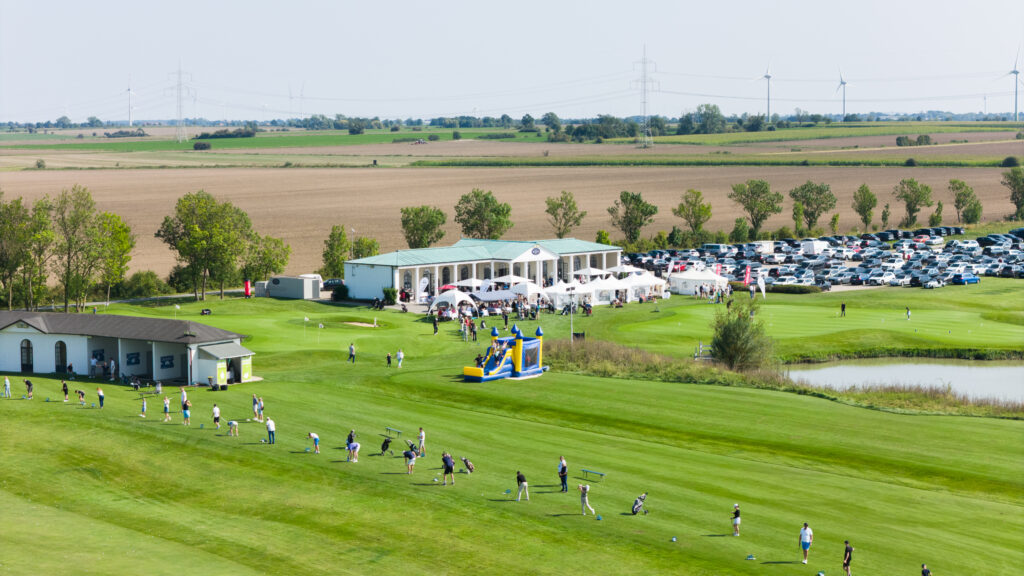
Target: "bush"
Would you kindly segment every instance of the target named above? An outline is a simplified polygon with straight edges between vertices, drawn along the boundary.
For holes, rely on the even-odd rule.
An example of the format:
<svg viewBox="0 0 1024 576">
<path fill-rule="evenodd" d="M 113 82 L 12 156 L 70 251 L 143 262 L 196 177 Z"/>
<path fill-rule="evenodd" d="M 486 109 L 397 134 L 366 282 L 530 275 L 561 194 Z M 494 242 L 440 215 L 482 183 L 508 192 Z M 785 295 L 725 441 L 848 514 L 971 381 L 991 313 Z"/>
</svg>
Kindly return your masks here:
<svg viewBox="0 0 1024 576">
<path fill-rule="evenodd" d="M 35 164 L 36 168 L 41 170 L 46 169 L 46 164 L 45 160 L 41 159 L 38 159 Z"/>
<path fill-rule="evenodd" d="M 766 293 L 793 294 L 808 294 L 821 293 L 821 288 L 817 286 L 791 285 L 766 285 Z M 744 292 L 750 289 L 741 282 L 729 282 L 735 292 Z"/>
<path fill-rule="evenodd" d="M 505 132 L 501 133 L 487 133 L 478 135 L 476 139 L 512 139 L 516 138 L 516 134 L 512 133 Z"/>
<path fill-rule="evenodd" d="M 393 125 L 390 127 L 390 131 L 392 132 L 396 132 L 400 131 L 400 127 L 397 125 Z"/>
<path fill-rule="evenodd" d="M 154 272 L 150 270 L 136 272 L 123 282 L 112 287 L 111 294 L 113 297 L 126 299 L 143 298 L 174 293 L 173 288 L 165 282 Z"/>
<path fill-rule="evenodd" d="M 1020 166 L 1020 162 L 1018 158 L 1014 156 L 1008 156 L 1001 162 L 1001 167 L 1008 168 L 1016 167 Z"/>
<path fill-rule="evenodd" d="M 428 135 L 428 140 L 431 141 L 437 141 L 439 140 L 439 136 L 436 134 L 432 134 Z"/>
<path fill-rule="evenodd" d="M 397 301 L 397 289 L 392 287 L 393 288 L 383 288 L 383 298 L 385 305 L 394 305 Z"/>
<path fill-rule="evenodd" d="M 211 142 L 204 142 L 200 141 L 193 144 L 193 150 L 208 150 L 212 148 Z"/>
<path fill-rule="evenodd" d="M 349 290 L 346 284 L 341 285 L 337 286 L 332 290 L 331 297 L 331 301 L 335 302 L 339 302 L 343 301 L 348 300 L 349 296 Z"/>
<path fill-rule="evenodd" d="M 756 299 L 737 299 L 731 308 L 719 309 L 716 313 L 712 325 L 714 333 L 711 344 L 712 354 L 715 360 L 732 370 L 747 371 L 757 370 L 768 366 L 773 357 L 773 345 L 765 330 L 764 324 L 755 316 L 759 305 Z"/>
<path fill-rule="evenodd" d="M 456 130 L 452 132 L 452 139 L 455 140 L 460 140 L 461 138 L 461 132 L 460 132 Z"/>
<path fill-rule="evenodd" d="M 969 224 L 976 224 L 981 220 L 982 212 L 982 205 L 980 201 L 976 199 L 963 209 L 962 216 L 963 222 Z"/>
<path fill-rule="evenodd" d="M 904 163 L 904 165 L 910 167 L 914 167 L 918 165 L 917 161 L 913 158 L 908 158 Z"/>
<path fill-rule="evenodd" d="M 750 229 L 745 218 L 736 218 L 734 222 L 734 227 L 730 233 L 729 237 L 730 241 L 735 243 L 748 242 Z"/>
</svg>

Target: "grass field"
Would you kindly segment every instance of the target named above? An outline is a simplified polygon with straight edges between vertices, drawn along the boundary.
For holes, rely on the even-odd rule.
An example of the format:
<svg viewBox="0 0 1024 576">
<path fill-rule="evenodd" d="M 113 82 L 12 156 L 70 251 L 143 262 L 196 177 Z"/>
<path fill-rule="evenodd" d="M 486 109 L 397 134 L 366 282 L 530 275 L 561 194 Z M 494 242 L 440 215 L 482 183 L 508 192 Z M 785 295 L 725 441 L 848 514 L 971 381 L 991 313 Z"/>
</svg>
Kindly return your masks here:
<svg viewBox="0 0 1024 576">
<path fill-rule="evenodd" d="M 1024 533 L 1024 446 L 1020 421 L 972 418 L 904 416 L 859 409 L 809 397 L 765 391 L 554 374 L 519 382 L 463 383 L 457 374 L 484 344 L 462 343 L 449 324 L 434 338 L 429 324 L 412 315 L 293 302 L 235 300 L 183 305 L 178 317 L 196 317 L 202 307 L 212 308 L 211 324 L 253 335 L 245 344 L 256 352 L 255 372 L 266 380 L 221 393 L 193 390 L 194 426 L 159 423 L 159 401 L 149 400 L 149 419 L 139 419 L 136 393 L 109 385 L 104 411 L 56 402 L 58 381 L 35 378 L 37 400 L 0 400 L 0 522 L 12 528 L 0 540 L 0 572 L 14 574 L 78 571 L 106 573 L 465 573 L 776 574 L 838 573 L 844 538 L 857 547 L 854 570 L 863 574 L 912 573 L 925 561 L 939 574 L 1011 573 L 1024 559 L 1019 544 Z M 656 312 L 645 305 L 605 311 L 576 323 L 589 334 L 678 353 L 690 351 L 690 335 L 706 330 L 707 305 L 675 297 Z M 900 318 L 897 303 L 913 298 L 914 324 L 929 325 L 955 306 L 966 312 L 952 321 L 965 327 L 998 306 L 1021 309 L 1017 285 L 987 281 L 973 292 L 884 291 L 847 299 L 852 322 Z M 784 348 L 797 352 L 806 346 L 792 330 L 802 324 L 829 348 L 850 348 L 843 330 L 828 327 L 838 294 L 797 298 L 772 297 L 765 306 Z M 410 439 L 420 425 L 427 431 L 428 455 L 408 477 L 400 458 L 373 456 L 385 426 L 400 428 Z M 226 419 L 247 418 L 252 393 L 260 394 L 278 425 L 278 444 L 261 446 L 262 425 L 243 421 L 238 439 L 212 429 L 209 407 L 218 402 Z M 557 493 L 555 467 L 559 454 L 567 457 L 573 487 L 583 467 L 608 473 L 594 485 L 591 501 L 603 520 L 579 516 L 577 495 Z M 441 449 L 472 458 L 478 471 L 445 488 L 434 482 Z M 985 339 L 975 344 L 976 335 L 947 336 L 950 344 L 996 346 L 1001 335 L 1021 342 L 1021 322 L 987 320 Z M 809 567 L 798 564 L 797 531 L 804 520 L 816 530 Z M 341 446 L 350 427 L 361 433 L 361 462 L 345 463 Z M 509 502 L 517 469 L 530 480 L 531 502 Z M 626 516 L 632 498 L 648 490 L 650 516 Z M 732 503 L 743 505 L 743 537 L 728 537 Z M 169 317 L 175 312 L 171 306 L 118 308 L 123 313 Z M 383 354 L 402 346 L 407 355 L 403 369 L 384 369 Z M 562 317 L 542 318 L 549 339 L 569 331 Z M 309 430 L 323 437 L 323 455 L 305 453 Z M 343 349 L 352 341 L 360 351 L 356 365 L 345 364 Z M 320 334 L 303 326 L 302 317 L 328 325 Z M 909 328 L 893 328 L 889 340 L 909 338 Z M 345 325 L 345 321 L 380 322 L 377 329 Z M 91 396 L 96 386 L 76 383 Z"/>
<path fill-rule="evenodd" d="M 1024 125 L 999 122 L 986 123 L 982 122 L 958 123 L 948 122 L 861 122 L 859 123 L 841 123 L 828 125 L 757 132 L 738 132 L 719 134 L 670 135 L 655 137 L 655 143 L 667 143 L 709 145 L 725 145 L 817 139 L 860 137 L 864 136 L 932 134 L 989 131 L 1014 133 L 1020 131 Z"/>
</svg>

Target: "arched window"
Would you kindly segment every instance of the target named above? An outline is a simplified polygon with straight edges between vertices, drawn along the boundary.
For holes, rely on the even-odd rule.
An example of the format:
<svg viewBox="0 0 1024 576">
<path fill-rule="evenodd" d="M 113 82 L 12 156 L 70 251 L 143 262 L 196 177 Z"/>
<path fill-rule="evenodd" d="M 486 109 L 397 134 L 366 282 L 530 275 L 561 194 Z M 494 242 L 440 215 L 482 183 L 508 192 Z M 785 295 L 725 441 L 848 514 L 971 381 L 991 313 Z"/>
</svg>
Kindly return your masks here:
<svg viewBox="0 0 1024 576">
<path fill-rule="evenodd" d="M 67 355 L 66 344 L 62 341 L 57 341 L 55 344 L 54 358 L 55 356 L 55 373 L 63 373 L 66 371 L 67 361 Z"/>
<path fill-rule="evenodd" d="M 461 280 L 465 280 L 470 278 L 469 266 L 464 265 L 460 268 L 459 279 Z"/>
<path fill-rule="evenodd" d="M 24 373 L 31 373 L 34 371 L 33 350 L 32 341 L 26 339 L 21 342 L 21 371 Z"/>
<path fill-rule="evenodd" d="M 442 269 L 441 278 L 442 285 L 446 285 L 451 283 L 451 269 L 446 266 Z"/>
<path fill-rule="evenodd" d="M 483 273 L 483 279 L 490 279 L 491 277 L 491 270 L 489 266 L 484 268 Z"/>
<path fill-rule="evenodd" d="M 522 269 L 520 263 L 515 263 L 517 264 L 513 264 L 513 270 L 512 274 L 518 276 L 522 276 L 521 269 Z"/>
</svg>

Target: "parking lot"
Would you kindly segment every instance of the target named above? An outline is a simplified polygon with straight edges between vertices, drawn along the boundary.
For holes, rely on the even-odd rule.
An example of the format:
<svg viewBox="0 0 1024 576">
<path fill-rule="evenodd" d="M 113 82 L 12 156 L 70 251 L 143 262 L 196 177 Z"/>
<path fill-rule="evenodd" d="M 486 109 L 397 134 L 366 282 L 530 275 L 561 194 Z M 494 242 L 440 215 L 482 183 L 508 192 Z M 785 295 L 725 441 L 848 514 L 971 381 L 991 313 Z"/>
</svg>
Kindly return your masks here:
<svg viewBox="0 0 1024 576">
<path fill-rule="evenodd" d="M 737 244 L 704 244 L 700 249 L 654 250 L 645 254 L 626 254 L 629 264 L 647 269 L 662 277 L 691 269 L 714 271 L 731 281 L 744 281 L 748 267 L 752 279 L 763 277 L 767 285 L 819 286 L 823 291 L 842 286 L 901 286 L 934 289 L 950 284 L 975 284 L 985 277 L 1024 278 L 1024 228 L 1015 229 L 1006 234 L 993 234 L 973 240 L 963 239 L 964 229 L 956 227 L 931 227 L 912 230 L 893 230 L 856 236 L 823 236 L 818 238 L 788 239 Z"/>
</svg>

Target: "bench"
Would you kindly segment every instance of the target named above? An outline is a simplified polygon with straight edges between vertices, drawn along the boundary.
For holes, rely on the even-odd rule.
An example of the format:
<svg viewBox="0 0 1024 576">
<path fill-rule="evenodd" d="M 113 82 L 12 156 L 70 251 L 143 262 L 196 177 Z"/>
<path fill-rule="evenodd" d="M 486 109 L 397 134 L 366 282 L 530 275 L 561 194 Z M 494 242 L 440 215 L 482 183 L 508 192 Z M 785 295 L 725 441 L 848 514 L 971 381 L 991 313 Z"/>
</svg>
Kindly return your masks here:
<svg viewBox="0 0 1024 576">
<path fill-rule="evenodd" d="M 606 475 L 606 473 L 603 473 L 585 469 L 581 469 L 581 471 L 584 475 L 584 479 L 588 479 L 588 476 L 591 474 L 599 476 L 602 481 Z"/>
<path fill-rule="evenodd" d="M 402 431 L 389 427 L 385 428 L 386 432 L 386 436 L 390 438 L 392 433 L 395 433 L 396 436 L 399 437 L 402 435 Z"/>
</svg>

